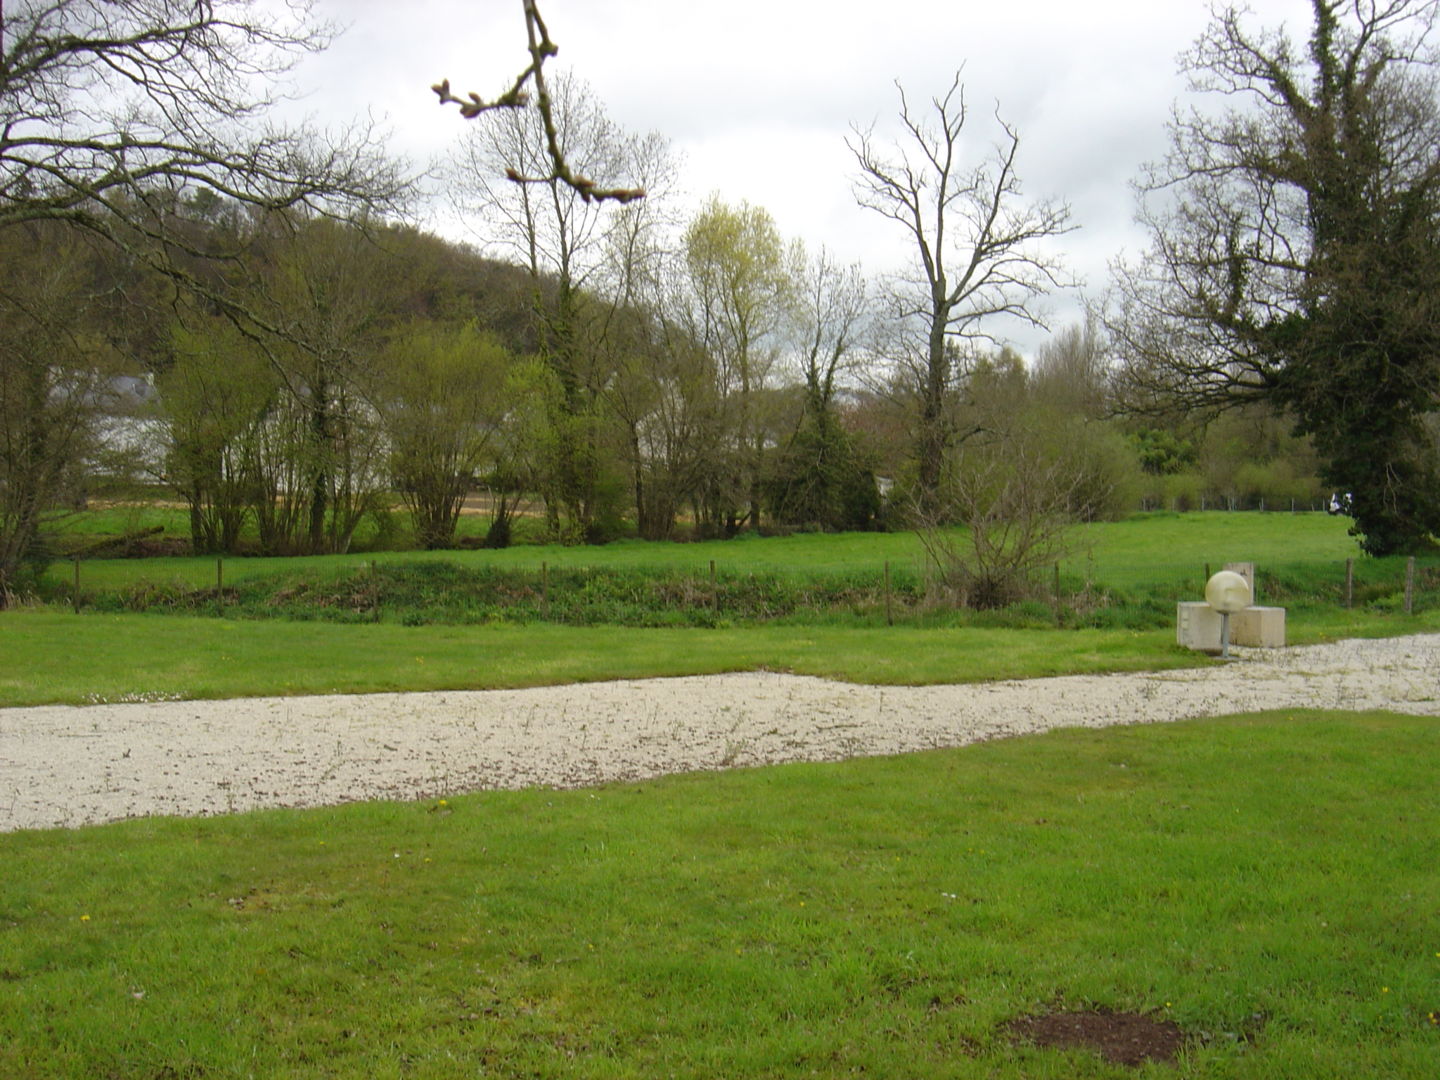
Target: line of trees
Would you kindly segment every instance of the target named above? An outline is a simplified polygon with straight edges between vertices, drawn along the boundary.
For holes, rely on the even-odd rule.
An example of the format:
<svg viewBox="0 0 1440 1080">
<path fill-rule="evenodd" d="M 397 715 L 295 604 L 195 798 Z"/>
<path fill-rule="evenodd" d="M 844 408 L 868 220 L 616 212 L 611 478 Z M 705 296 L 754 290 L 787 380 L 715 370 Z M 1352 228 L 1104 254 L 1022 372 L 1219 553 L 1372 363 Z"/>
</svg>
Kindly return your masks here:
<svg viewBox="0 0 1440 1080">
<path fill-rule="evenodd" d="M 1439 161 L 1428 31 L 1437 2 L 1314 3 L 1315 27 L 1304 57 L 1282 36 L 1250 36 L 1239 17 L 1223 12 L 1190 60 L 1207 85 L 1260 102 L 1248 111 L 1180 115 L 1170 156 L 1146 180 L 1152 255 L 1120 270 L 1118 295 L 1083 327 L 1068 327 L 1027 363 L 999 343 L 1008 321 L 1040 325 L 1042 297 L 1070 280 L 1054 250 L 1073 225 L 1064 203 L 1026 197 L 1019 178 L 1020 134 L 997 117 L 993 152 L 975 161 L 963 152 L 976 127 L 959 81 L 921 107 L 901 89 L 896 140 L 853 132 L 856 202 L 890 221 L 912 258 L 880 279 L 786 238 L 765 209 L 715 195 L 688 217 L 676 211 L 674 157 L 663 137 L 622 131 L 578 78 L 550 72 L 544 109 L 481 109 L 465 129 L 444 177 L 444 191 L 480 241 L 471 249 L 392 222 L 413 187 L 362 130 L 336 141 L 254 124 L 270 106 L 265 79 L 328 39 L 314 22 L 255 25 L 248 5 L 157 0 L 37 0 L 6 11 L 0 84 L 0 532 L 0 598 L 18 585 L 26 558 L 43 555 L 43 521 L 129 452 L 188 507 L 196 551 L 233 551 L 251 534 L 264 552 L 344 552 L 366 514 L 403 502 L 422 546 L 452 545 L 463 499 L 482 484 L 495 501 L 490 543 L 506 544 L 517 508 L 533 500 L 551 537 L 568 542 L 740 533 L 771 526 L 845 529 L 918 524 L 951 586 L 971 603 L 1005 603 L 1073 521 L 1124 513 L 1144 495 L 1178 503 L 1205 494 L 1316 495 L 1320 480 L 1351 493 L 1367 548 L 1381 554 L 1430 539 L 1437 369 L 1429 338 Z M 946 526 L 969 523 L 970 548 L 946 554 Z M 129 443 L 112 421 L 130 408 Z"/>
</svg>

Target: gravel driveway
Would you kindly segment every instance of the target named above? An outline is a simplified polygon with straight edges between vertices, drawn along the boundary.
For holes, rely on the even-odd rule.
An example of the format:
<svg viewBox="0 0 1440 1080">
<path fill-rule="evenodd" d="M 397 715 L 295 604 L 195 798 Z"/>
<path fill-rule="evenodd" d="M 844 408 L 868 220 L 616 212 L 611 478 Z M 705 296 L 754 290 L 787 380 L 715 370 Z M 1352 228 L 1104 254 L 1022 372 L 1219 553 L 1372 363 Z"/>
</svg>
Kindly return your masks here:
<svg viewBox="0 0 1440 1080">
<path fill-rule="evenodd" d="M 1440 716 L 1440 634 L 1272 650 L 1236 650 L 1237 662 L 1194 670 L 923 687 L 870 687 L 768 672 L 509 690 L 191 701 L 0 709 L 0 831 L 91 824 L 144 815 L 205 815 L 267 807 L 311 806 L 380 798 L 418 799 L 477 789 L 585 785 L 686 771 L 905 752 L 1066 727 L 1145 723 L 1280 708 L 1383 709 Z"/>
</svg>

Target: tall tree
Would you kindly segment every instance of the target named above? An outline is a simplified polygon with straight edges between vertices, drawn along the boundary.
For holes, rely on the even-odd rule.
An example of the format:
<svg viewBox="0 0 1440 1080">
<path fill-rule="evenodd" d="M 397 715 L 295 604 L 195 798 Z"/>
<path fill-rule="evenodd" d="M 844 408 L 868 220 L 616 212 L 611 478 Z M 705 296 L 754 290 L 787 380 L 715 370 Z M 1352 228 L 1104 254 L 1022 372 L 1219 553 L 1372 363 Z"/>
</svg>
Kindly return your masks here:
<svg viewBox="0 0 1440 1080">
<path fill-rule="evenodd" d="M 862 458 L 857 442 L 843 424 L 836 402 L 843 374 L 853 365 L 864 344 L 871 312 L 869 290 L 859 265 L 841 266 L 825 249 L 806 260 L 794 303 L 794 348 L 804 386 L 799 419 L 771 472 L 772 511 L 779 521 L 799 525 L 820 525 L 828 529 L 862 528 L 868 525 L 880 506 L 872 470 Z"/>
<path fill-rule="evenodd" d="M 768 211 L 744 202 L 733 208 L 714 195 L 687 227 L 684 242 L 690 287 L 694 298 L 693 335 L 716 359 L 723 396 L 733 398 L 736 408 L 735 442 L 738 488 L 745 509 L 729 508 L 730 527 L 743 523 L 758 529 L 767 434 L 762 411 L 762 392 L 769 383 L 795 297 L 800 250 L 785 245 Z"/>
<path fill-rule="evenodd" d="M 1064 203 L 1024 200 L 1016 165 L 1020 142 L 1017 130 L 996 118 L 1002 135 L 991 158 L 969 167 L 962 159 L 962 136 L 970 116 L 958 72 L 945 96 L 931 99 L 929 113 L 914 111 L 900 86 L 901 139 L 890 147 L 878 145 L 871 131 L 856 131 L 849 145 L 860 170 L 855 186 L 857 203 L 896 223 L 912 246 L 912 268 L 894 281 L 891 295 L 896 316 L 914 328 L 905 359 L 916 387 L 920 410 L 916 455 L 921 498 L 932 498 L 939 485 L 946 454 L 954 435 L 946 403 L 954 391 L 961 346 L 994 338 L 997 316 L 1040 325 L 1037 300 L 1050 289 L 1065 284 L 1058 263 L 1042 244 L 1071 230 L 1069 208 Z"/>
<path fill-rule="evenodd" d="M 75 231 L 51 222 L 31 222 L 0 232 L 0 609 L 20 590 L 24 567 L 44 556 L 38 541 L 42 523 L 58 506 L 84 491 L 78 474 L 96 446 L 97 422 L 114 393 L 110 378 L 124 370 L 100 331 L 93 277 L 95 253 Z"/>
<path fill-rule="evenodd" d="M 1184 61 L 1196 90 L 1226 97 L 1224 109 L 1194 107 L 1172 121 L 1170 155 L 1149 169 L 1140 186 L 1152 242 L 1148 256 L 1123 270 L 1110 328 L 1124 357 L 1131 398 L 1143 406 L 1217 410 L 1257 400 L 1294 418 L 1298 432 L 1312 434 L 1328 484 L 1351 493 L 1355 532 L 1372 555 L 1412 550 L 1440 532 L 1440 472 L 1425 418 L 1440 405 L 1440 55 L 1431 39 L 1440 5 L 1435 0 L 1312 0 L 1308 42 L 1299 47 L 1283 29 L 1252 29 L 1237 9 L 1222 9 Z"/>
<path fill-rule="evenodd" d="M 482 113 L 452 160 L 448 184 L 458 210 L 474 222 L 486 245 L 516 258 L 531 273 L 541 357 L 550 368 L 560 389 L 552 401 L 551 471 L 544 482 L 552 528 L 569 540 L 590 537 L 605 500 L 601 396 L 613 372 L 614 353 L 606 347 L 605 336 L 628 292 L 628 278 L 615 274 L 617 250 L 643 249 L 647 224 L 658 211 L 654 197 L 630 201 L 619 213 L 553 171 L 552 147 L 558 147 L 572 166 L 589 177 L 642 176 L 651 184 L 663 184 L 671 169 L 668 145 L 656 136 L 638 137 L 615 126 L 583 81 L 561 74 L 547 83 L 547 111 L 504 109 Z"/>
</svg>

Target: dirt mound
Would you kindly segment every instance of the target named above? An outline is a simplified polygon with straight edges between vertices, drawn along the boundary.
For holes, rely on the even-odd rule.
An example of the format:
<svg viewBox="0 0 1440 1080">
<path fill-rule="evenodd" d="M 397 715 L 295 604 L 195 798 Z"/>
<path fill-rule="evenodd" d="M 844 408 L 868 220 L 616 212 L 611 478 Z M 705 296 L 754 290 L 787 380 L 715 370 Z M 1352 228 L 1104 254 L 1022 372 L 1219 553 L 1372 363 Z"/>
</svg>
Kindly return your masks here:
<svg viewBox="0 0 1440 1080">
<path fill-rule="evenodd" d="M 1088 1010 L 1019 1018 L 1005 1025 L 1013 1040 L 1042 1047 L 1062 1049 L 1090 1049 L 1098 1052 L 1110 1063 L 1136 1067 L 1148 1061 L 1174 1062 L 1185 1043 L 1185 1035 L 1175 1023 L 1130 1012 L 1112 1012 L 1104 1010 Z"/>
</svg>

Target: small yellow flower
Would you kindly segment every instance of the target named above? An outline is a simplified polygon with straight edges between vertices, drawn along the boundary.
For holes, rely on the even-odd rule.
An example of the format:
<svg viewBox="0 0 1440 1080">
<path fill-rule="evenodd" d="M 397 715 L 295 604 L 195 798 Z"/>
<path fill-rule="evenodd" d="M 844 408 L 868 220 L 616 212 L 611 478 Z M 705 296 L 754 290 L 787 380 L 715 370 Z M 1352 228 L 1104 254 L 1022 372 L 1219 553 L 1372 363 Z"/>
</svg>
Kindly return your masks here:
<svg viewBox="0 0 1440 1080">
<path fill-rule="evenodd" d="M 91 921 L 91 917 L 87 914 L 85 914 L 80 916 L 80 922 L 87 922 Z"/>
<path fill-rule="evenodd" d="M 439 800 L 438 806 L 445 807 L 449 805 L 446 799 L 443 798 Z"/>
</svg>

